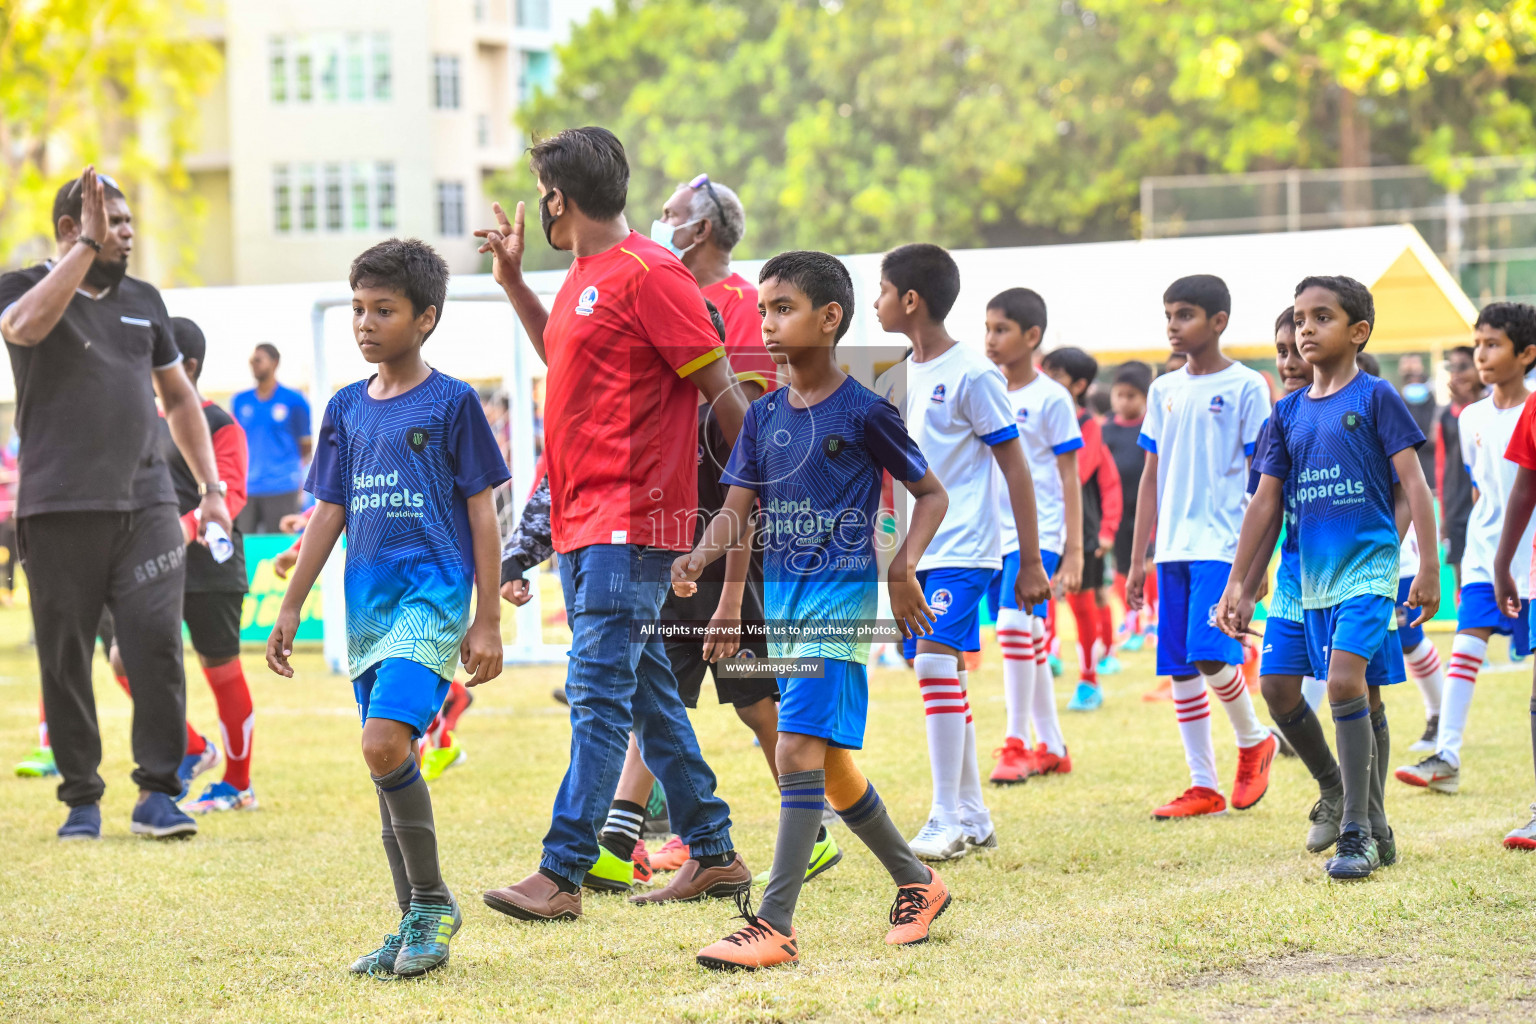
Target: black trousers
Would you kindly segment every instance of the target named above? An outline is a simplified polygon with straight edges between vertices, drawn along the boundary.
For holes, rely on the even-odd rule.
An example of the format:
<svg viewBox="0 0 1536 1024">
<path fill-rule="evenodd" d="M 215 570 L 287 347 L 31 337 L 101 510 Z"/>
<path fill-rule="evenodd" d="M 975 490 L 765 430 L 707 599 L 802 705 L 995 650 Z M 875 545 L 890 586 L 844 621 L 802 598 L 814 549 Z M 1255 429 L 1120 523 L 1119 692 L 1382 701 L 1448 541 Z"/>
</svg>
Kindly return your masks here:
<svg viewBox="0 0 1536 1024">
<path fill-rule="evenodd" d="M 103 608 L 112 611 L 121 658 L 133 685 L 132 749 L 137 766 L 131 778 L 139 788 L 176 795 L 182 787 L 176 773 L 186 748 L 185 695 L 181 630 L 186 550 L 174 505 L 160 505 L 133 512 L 74 512 L 33 515 L 18 520 L 22 562 L 27 573 L 42 682 L 44 710 L 60 775 L 59 799 L 71 807 L 98 802 L 106 787 L 98 772 L 102 751 L 92 684 L 92 653 Z"/>
<path fill-rule="evenodd" d="M 280 532 L 280 521 L 282 517 L 300 511 L 301 492 L 294 491 L 271 495 L 251 496 L 237 519 L 237 525 L 241 532 L 247 535 L 264 533 L 273 534 Z"/>
</svg>

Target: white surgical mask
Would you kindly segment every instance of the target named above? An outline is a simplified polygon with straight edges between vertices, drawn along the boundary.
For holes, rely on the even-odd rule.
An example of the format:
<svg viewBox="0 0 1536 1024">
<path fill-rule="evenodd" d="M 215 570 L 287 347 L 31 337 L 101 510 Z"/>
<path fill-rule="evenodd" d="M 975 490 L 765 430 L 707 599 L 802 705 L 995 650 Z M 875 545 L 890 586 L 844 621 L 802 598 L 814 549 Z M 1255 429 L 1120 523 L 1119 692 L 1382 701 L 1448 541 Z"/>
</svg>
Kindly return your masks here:
<svg viewBox="0 0 1536 1024">
<path fill-rule="evenodd" d="M 696 242 L 684 249 L 678 248 L 674 243 L 675 232 L 699 222 L 697 220 L 678 225 L 672 225 L 660 220 L 654 220 L 649 235 L 651 240 L 664 247 L 680 258 L 697 244 Z"/>
<path fill-rule="evenodd" d="M 1402 390 L 1403 397 L 1409 404 L 1422 404 L 1430 399 L 1430 390 L 1426 383 L 1418 382 L 1413 382 L 1404 386 Z"/>
</svg>

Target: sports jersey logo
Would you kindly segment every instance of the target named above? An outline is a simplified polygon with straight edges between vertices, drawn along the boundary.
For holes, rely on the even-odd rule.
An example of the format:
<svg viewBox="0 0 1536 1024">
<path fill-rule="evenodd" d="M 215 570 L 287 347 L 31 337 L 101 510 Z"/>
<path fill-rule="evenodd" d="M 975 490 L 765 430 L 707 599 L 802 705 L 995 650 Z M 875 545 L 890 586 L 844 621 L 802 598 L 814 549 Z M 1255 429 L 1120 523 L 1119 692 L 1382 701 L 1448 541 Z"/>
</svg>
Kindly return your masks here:
<svg viewBox="0 0 1536 1024">
<path fill-rule="evenodd" d="M 1361 424 L 1361 416 L 1356 411 L 1349 411 L 1344 414 L 1342 421 L 1344 428 L 1349 431 L 1354 431 L 1358 429 Z"/>
<path fill-rule="evenodd" d="M 1027 408 L 1020 408 L 1016 414 L 1016 420 L 1019 425 L 1027 425 L 1029 417 L 1029 412 Z"/>
<path fill-rule="evenodd" d="M 426 427 L 412 427 L 407 432 L 407 443 L 414 453 L 421 453 L 427 445 L 429 438 L 429 433 Z"/>
<path fill-rule="evenodd" d="M 940 588 L 934 592 L 929 601 L 930 607 L 937 613 L 941 614 L 948 610 L 952 603 L 953 598 L 951 592 L 945 588 Z"/>
<path fill-rule="evenodd" d="M 701 443 L 698 447 L 697 460 L 697 465 L 703 465 L 705 458 L 705 451 L 704 447 Z"/>
<path fill-rule="evenodd" d="M 1214 414 L 1218 414 L 1222 412 L 1225 406 L 1224 400 L 1220 395 L 1212 397 L 1209 408 L 1210 412 Z"/>
<path fill-rule="evenodd" d="M 834 434 L 826 437 L 823 441 L 822 446 L 825 453 L 829 458 L 838 456 L 845 447 L 845 443 L 844 438 L 840 435 Z"/>
<path fill-rule="evenodd" d="M 942 404 L 945 400 L 946 394 L 946 389 L 944 384 L 940 383 L 934 387 L 931 397 L 931 401 L 938 404 Z"/>
<path fill-rule="evenodd" d="M 278 403 L 273 406 L 271 412 L 271 418 L 276 423 L 284 423 L 288 417 L 288 408 L 285 404 Z"/>
<path fill-rule="evenodd" d="M 592 313 L 599 296 L 599 292 L 595 286 L 589 286 L 580 293 L 575 311 L 576 315 L 588 316 Z"/>
</svg>

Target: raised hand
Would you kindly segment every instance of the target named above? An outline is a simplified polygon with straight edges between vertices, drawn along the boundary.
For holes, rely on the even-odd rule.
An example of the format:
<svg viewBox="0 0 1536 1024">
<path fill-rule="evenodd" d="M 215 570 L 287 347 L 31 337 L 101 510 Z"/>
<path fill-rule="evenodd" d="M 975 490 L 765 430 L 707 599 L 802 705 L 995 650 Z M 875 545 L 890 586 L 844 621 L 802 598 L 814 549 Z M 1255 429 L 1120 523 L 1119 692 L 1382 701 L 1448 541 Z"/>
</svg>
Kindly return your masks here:
<svg viewBox="0 0 1536 1024">
<path fill-rule="evenodd" d="M 510 224 L 502 207 L 499 203 L 493 203 L 492 210 L 497 222 L 496 227 L 476 230 L 474 236 L 486 240 L 477 252 L 493 254 L 492 271 L 493 279 L 504 288 L 519 282 L 522 274 L 521 262 L 525 243 L 525 203 L 518 201 L 513 218 Z"/>
</svg>

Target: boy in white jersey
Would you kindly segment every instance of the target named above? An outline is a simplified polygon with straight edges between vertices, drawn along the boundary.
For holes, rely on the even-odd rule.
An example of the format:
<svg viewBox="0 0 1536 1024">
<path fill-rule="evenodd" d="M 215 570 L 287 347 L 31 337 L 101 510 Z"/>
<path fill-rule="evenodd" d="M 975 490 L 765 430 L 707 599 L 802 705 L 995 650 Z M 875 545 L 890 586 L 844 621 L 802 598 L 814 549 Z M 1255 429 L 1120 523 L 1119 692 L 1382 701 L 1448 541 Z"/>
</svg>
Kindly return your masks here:
<svg viewBox="0 0 1536 1024">
<path fill-rule="evenodd" d="M 1159 599 L 1158 674 L 1172 677 L 1172 694 L 1191 777 L 1191 787 L 1152 815 L 1158 820 L 1224 813 L 1228 804 L 1218 788 L 1206 688 L 1216 693 L 1233 726 L 1240 751 L 1232 804 L 1241 810 L 1255 805 L 1267 790 L 1270 764 L 1279 747 L 1276 737 L 1260 724 L 1238 667 L 1244 662 L 1243 645 L 1217 628 L 1212 615 L 1225 587 L 1241 526 L 1249 460 L 1270 407 L 1268 386 L 1260 374 L 1222 355 L 1219 342 L 1230 314 L 1230 294 L 1223 280 L 1211 275 L 1195 275 L 1175 281 L 1163 295 L 1168 337 L 1175 354 L 1188 357 L 1184 366 L 1152 382 L 1140 441 L 1148 456 L 1139 489 L 1127 599 L 1133 610 L 1142 608 L 1148 543 L 1155 531 Z"/>
<path fill-rule="evenodd" d="M 905 641 L 904 652 L 916 667 L 924 707 L 934 794 L 929 820 L 911 843 L 914 853 L 927 860 L 952 860 L 974 849 L 996 847 L 996 839 L 982 793 L 963 654 L 980 648 L 980 605 L 994 573 L 1002 568 L 998 467 L 1008 493 L 1018 527 L 1020 567 L 1014 593 L 1022 607 L 1045 599 L 1050 585 L 1041 562 L 1033 485 L 1002 375 L 979 354 L 958 344 L 946 331 L 943 322 L 959 293 L 959 268 L 943 248 L 926 244 L 911 244 L 894 249 L 884 257 L 876 313 L 885 331 L 906 334 L 912 345 L 912 356 L 884 374 L 875 389 L 901 409 L 910 434 L 945 487 L 956 513 L 948 515 L 918 563 L 918 578 L 930 607 L 937 613 L 933 634 Z"/>
<path fill-rule="evenodd" d="M 1511 652 L 1523 657 L 1529 652 L 1530 563 L 1522 553 L 1509 566 L 1520 602 L 1519 615 L 1511 618 L 1495 604 L 1496 550 L 1518 466 L 1504 457 L 1530 393 L 1523 380 L 1536 360 L 1536 310 L 1523 304 L 1499 302 L 1483 308 L 1476 324 L 1475 363 L 1482 383 L 1493 388 L 1489 396 L 1464 408 L 1459 421 L 1461 456 L 1473 480 L 1474 496 L 1463 559 L 1458 624 L 1441 704 L 1435 750 L 1417 764 L 1396 769 L 1397 780 L 1450 795 L 1458 791 L 1462 741 L 1477 675 L 1485 656 L 1489 637 L 1496 632 L 1510 637 Z M 1525 526 L 1521 552 L 1530 550 L 1536 524 Z"/>
<path fill-rule="evenodd" d="M 986 312 L 986 355 L 1002 372 L 1034 486 L 1041 558 L 1055 585 L 1070 593 L 1079 586 L 1083 560 L 1081 493 L 1076 454 L 1084 446 L 1072 396 L 1065 387 L 1039 371 L 1034 361 L 1048 321 L 1044 299 L 1028 288 L 1011 288 L 992 298 Z M 1019 540 L 1010 501 L 1001 502 L 1003 567 L 994 577 L 997 637 L 1003 653 L 1007 732 L 989 780 L 996 784 L 1023 783 L 1032 774 L 1046 774 L 1070 765 L 1056 714 L 1054 683 L 1045 648 L 1045 603 L 1021 609 L 1013 593 L 1019 565 Z M 1029 745 L 1029 719 L 1034 718 L 1038 749 Z"/>
</svg>

